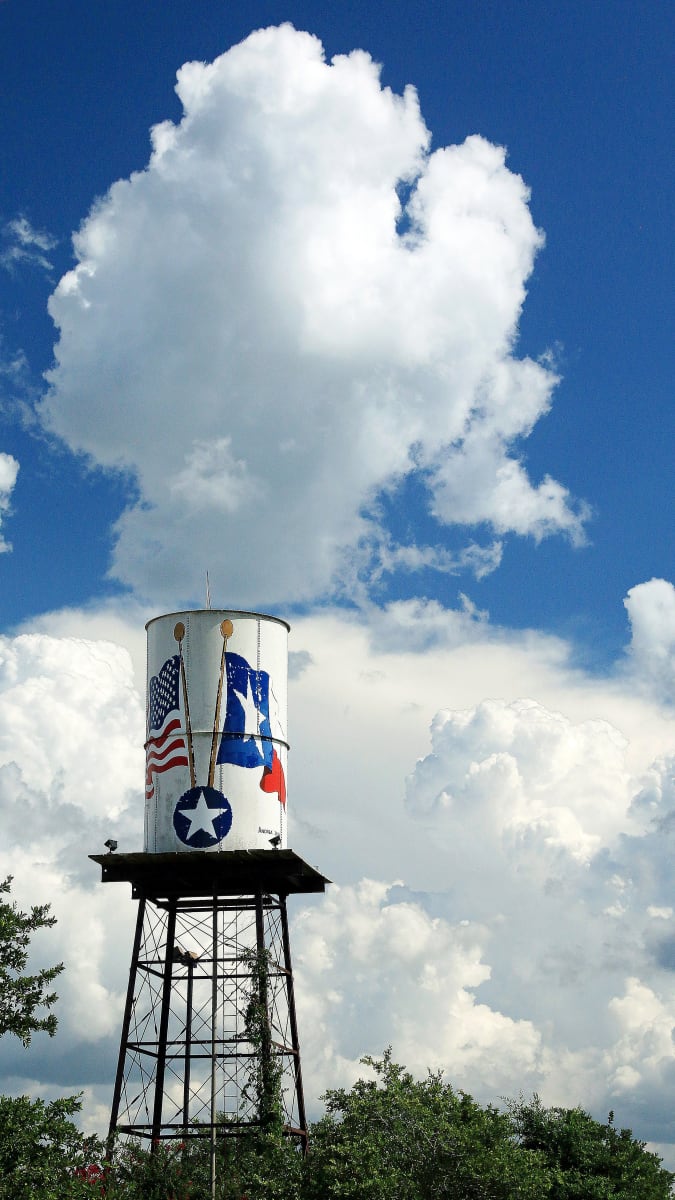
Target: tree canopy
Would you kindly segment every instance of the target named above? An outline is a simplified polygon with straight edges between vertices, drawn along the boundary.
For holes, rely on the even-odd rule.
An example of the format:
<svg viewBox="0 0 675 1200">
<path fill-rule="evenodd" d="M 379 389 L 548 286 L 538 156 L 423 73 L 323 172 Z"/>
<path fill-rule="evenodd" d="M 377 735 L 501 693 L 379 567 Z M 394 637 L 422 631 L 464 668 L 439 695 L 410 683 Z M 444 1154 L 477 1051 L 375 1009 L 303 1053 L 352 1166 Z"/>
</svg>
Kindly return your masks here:
<svg viewBox="0 0 675 1200">
<path fill-rule="evenodd" d="M 326 1114 L 312 1129 L 311 1156 L 307 1196 L 313 1200 L 327 1200 L 328 1196 L 348 1200 L 470 1200 L 537 1200 L 546 1194 L 545 1175 L 540 1153 L 520 1148 L 514 1136 L 509 1116 L 490 1105 L 484 1108 L 466 1094 L 443 1082 L 442 1072 L 430 1072 L 425 1080 L 417 1081 L 404 1068 L 393 1062 L 388 1051 L 381 1060 L 364 1059 L 375 1071 L 375 1080 L 358 1080 L 349 1091 L 339 1088 L 326 1094 Z"/>
<path fill-rule="evenodd" d="M 52 1037 L 58 1022 L 54 1013 L 38 1016 L 38 1010 L 51 1008 L 57 999 L 56 993 L 47 990 L 63 969 L 63 964 L 40 970 L 34 974 L 24 974 L 28 959 L 31 935 L 39 929 L 53 926 L 56 918 L 50 915 L 50 905 L 32 906 L 30 913 L 21 912 L 15 904 L 0 899 L 0 1036 L 6 1033 L 14 1034 L 28 1047 L 34 1032 L 45 1031 Z M 0 894 L 9 893 L 12 880 L 11 876 L 0 883 Z"/>
<path fill-rule="evenodd" d="M 364 1059 L 374 1069 L 375 1079 L 357 1081 L 350 1090 L 336 1089 L 326 1093 L 326 1115 L 312 1128 L 309 1166 L 303 1195 L 314 1200 L 430 1200 L 671 1200 L 675 1178 L 629 1129 L 616 1129 L 612 1113 L 605 1125 L 581 1109 L 546 1108 L 537 1097 L 508 1103 L 505 1111 L 481 1105 L 464 1092 L 456 1092 L 438 1072 L 430 1072 L 425 1080 L 418 1081 L 386 1053 L 381 1060 Z"/>
<path fill-rule="evenodd" d="M 381 1059 L 365 1059 L 376 1077 L 358 1080 L 350 1089 L 331 1089 L 325 1096 L 326 1112 L 310 1129 L 310 1154 L 304 1159 L 278 1126 L 239 1138 L 218 1140 L 216 1200 L 672 1200 L 674 1177 L 630 1130 L 616 1128 L 612 1115 L 603 1125 L 581 1109 L 546 1108 L 537 1097 L 510 1103 L 505 1111 L 478 1102 L 444 1081 L 440 1072 L 431 1072 L 420 1082 L 386 1053 Z M 48 1103 L 0 1097 L 0 1200 L 79 1200 L 83 1196 L 105 1195 L 106 1200 L 210 1200 L 209 1140 L 167 1141 L 152 1147 L 123 1139 L 116 1147 L 111 1164 L 103 1163 L 101 1144 L 84 1136 L 70 1120 L 80 1107 L 76 1097 Z"/>
<path fill-rule="evenodd" d="M 0 1200 L 83 1200 L 94 1196 L 90 1182 L 99 1176 L 101 1169 L 97 1161 L 101 1156 L 101 1148 L 96 1139 L 84 1137 L 72 1119 L 81 1107 L 78 1098 L 70 1097 L 47 1102 L 40 1099 L 32 1101 L 26 1096 L 14 1098 L 2 1096 L 0 1100 Z"/>
<path fill-rule="evenodd" d="M 627 1200 L 661 1200 L 672 1195 L 674 1176 L 663 1168 L 657 1155 L 647 1150 L 645 1143 L 633 1137 L 629 1128 L 617 1129 L 614 1123 L 614 1114 L 610 1112 L 607 1123 L 598 1122 L 582 1109 L 545 1108 L 536 1096 L 530 1101 L 520 1100 L 509 1105 L 509 1114 L 520 1146 L 541 1156 L 549 1178 L 551 1200 L 610 1200 L 616 1196 Z"/>
</svg>

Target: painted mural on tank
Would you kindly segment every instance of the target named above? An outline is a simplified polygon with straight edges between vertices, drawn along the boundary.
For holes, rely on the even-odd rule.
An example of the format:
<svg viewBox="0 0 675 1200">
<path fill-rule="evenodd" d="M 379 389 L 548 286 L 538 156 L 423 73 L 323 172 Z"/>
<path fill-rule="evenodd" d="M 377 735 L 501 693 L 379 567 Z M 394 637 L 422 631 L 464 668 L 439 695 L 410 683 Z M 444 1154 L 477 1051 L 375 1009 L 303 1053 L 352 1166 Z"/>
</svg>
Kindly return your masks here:
<svg viewBox="0 0 675 1200">
<path fill-rule="evenodd" d="M 207 609 L 159 616 L 148 623 L 148 663 L 145 812 L 145 851 L 153 853 L 203 851 L 226 849 L 270 849 L 272 844 L 286 846 L 287 698 L 287 624 L 277 618 L 250 613 Z"/>
</svg>

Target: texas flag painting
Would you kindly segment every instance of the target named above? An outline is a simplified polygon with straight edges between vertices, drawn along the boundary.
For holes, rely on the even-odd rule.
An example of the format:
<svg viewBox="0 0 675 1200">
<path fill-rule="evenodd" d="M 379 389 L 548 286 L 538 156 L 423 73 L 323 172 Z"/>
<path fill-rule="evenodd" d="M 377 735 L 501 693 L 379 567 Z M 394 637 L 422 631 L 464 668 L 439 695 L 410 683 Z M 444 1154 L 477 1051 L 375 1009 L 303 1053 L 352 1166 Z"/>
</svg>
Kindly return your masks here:
<svg viewBox="0 0 675 1200">
<path fill-rule="evenodd" d="M 271 767 L 273 754 L 272 737 L 269 715 L 269 693 L 270 677 L 266 671 L 253 669 L 244 658 L 234 653 L 226 653 L 226 671 L 227 693 L 225 719 L 217 759 L 218 764 L 227 763 L 247 768 Z"/>
<path fill-rule="evenodd" d="M 227 693 L 225 718 L 217 758 L 217 764 L 229 764 L 246 768 L 262 768 L 261 790 L 270 793 L 277 793 L 281 804 L 285 807 L 286 793 L 283 766 L 273 745 L 270 718 L 270 677 L 267 671 L 252 668 L 243 656 L 233 653 L 226 653 L 226 673 Z"/>
<path fill-rule="evenodd" d="M 271 767 L 264 767 L 263 776 L 260 782 L 260 786 L 261 790 L 267 793 L 277 793 L 279 801 L 284 809 L 286 805 L 286 787 L 283 766 L 275 748 L 272 752 L 272 762 Z"/>
</svg>

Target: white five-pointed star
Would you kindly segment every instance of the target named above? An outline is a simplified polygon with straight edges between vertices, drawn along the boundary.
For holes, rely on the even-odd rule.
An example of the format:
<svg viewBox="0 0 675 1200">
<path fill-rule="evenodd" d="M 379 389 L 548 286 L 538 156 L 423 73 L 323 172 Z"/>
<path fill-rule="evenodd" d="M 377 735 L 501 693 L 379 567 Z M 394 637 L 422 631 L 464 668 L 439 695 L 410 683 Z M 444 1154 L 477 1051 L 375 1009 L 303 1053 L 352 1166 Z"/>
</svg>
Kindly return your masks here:
<svg viewBox="0 0 675 1200">
<path fill-rule="evenodd" d="M 236 694 L 240 701 L 244 710 L 244 735 L 247 740 L 251 739 L 255 741 L 260 735 L 258 731 L 259 710 L 254 697 L 250 689 L 250 677 L 247 671 L 246 680 L 246 688 L 244 693 L 234 688 Z"/>
<path fill-rule="evenodd" d="M 197 832 L 202 830 L 212 837 L 216 838 L 213 822 L 216 816 L 220 814 L 221 809 L 209 808 L 203 790 L 200 790 L 199 796 L 193 809 L 183 808 L 180 813 L 187 817 L 190 823 L 190 828 L 186 838 L 191 838 Z"/>
</svg>

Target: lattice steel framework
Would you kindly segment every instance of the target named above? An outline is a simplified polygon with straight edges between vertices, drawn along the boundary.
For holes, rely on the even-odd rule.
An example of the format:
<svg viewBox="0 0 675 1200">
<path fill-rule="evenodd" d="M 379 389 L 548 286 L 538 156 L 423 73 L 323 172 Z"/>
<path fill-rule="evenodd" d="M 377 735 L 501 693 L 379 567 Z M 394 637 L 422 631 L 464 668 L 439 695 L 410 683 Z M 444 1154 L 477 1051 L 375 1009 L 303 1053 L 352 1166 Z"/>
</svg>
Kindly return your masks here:
<svg viewBox="0 0 675 1200">
<path fill-rule="evenodd" d="M 200 873 L 200 856 L 107 855 L 93 857 L 103 865 L 103 880 L 130 878 L 139 903 L 110 1126 L 111 1134 L 130 1134 L 153 1140 L 175 1137 L 221 1138 L 243 1136 L 263 1125 L 271 1102 L 277 1101 L 281 1109 L 284 1133 L 306 1148 L 307 1136 L 286 902 L 289 892 L 323 891 L 326 880 L 290 851 L 206 854 Z M 224 895 L 248 875 L 253 887 Z M 211 895 L 196 895 L 206 883 L 211 885 Z M 173 869 L 165 870 L 161 860 L 169 857 Z M 176 857 L 190 860 L 176 870 Z"/>
</svg>

